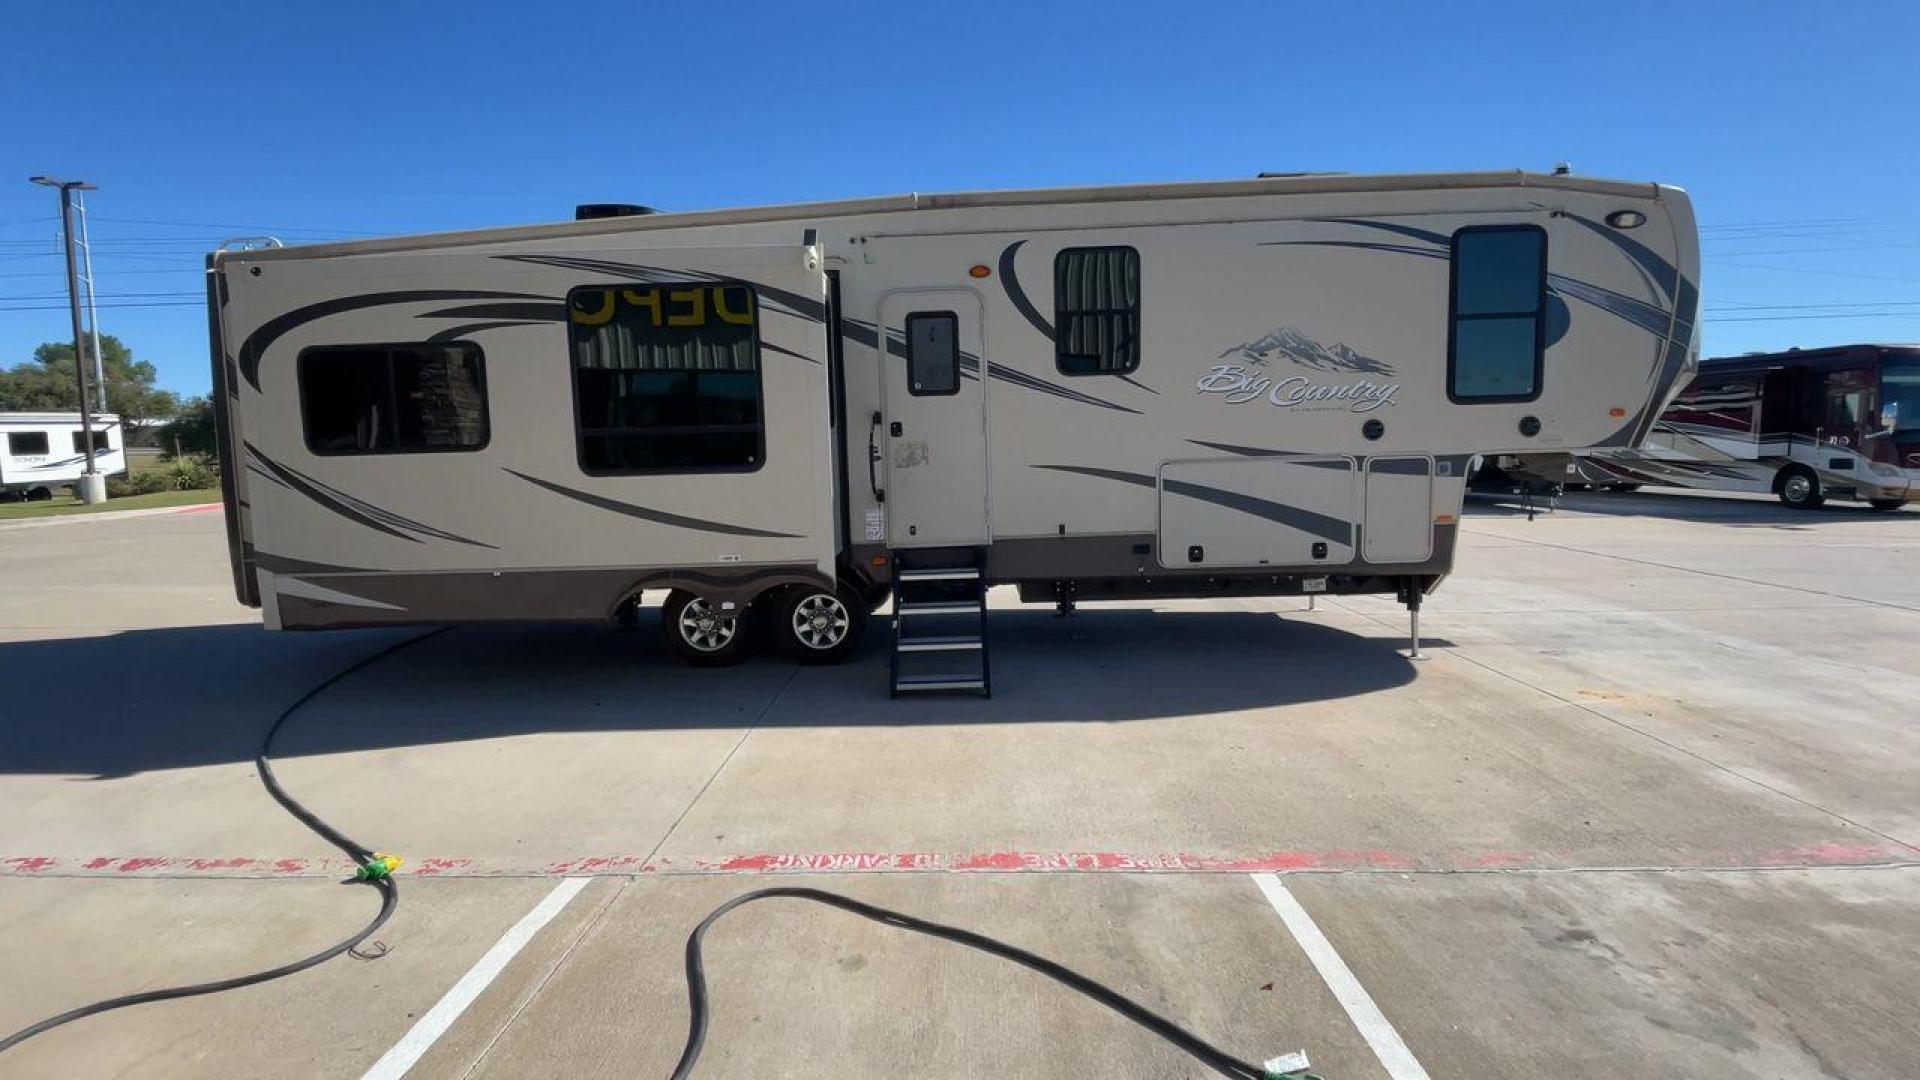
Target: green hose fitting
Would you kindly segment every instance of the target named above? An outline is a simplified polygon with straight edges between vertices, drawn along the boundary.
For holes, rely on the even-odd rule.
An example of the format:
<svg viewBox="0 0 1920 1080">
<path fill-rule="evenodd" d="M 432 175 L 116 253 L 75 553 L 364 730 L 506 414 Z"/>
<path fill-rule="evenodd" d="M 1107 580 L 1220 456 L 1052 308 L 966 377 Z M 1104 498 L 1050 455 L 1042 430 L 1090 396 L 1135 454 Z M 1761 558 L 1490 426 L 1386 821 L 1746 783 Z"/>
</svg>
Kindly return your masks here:
<svg viewBox="0 0 1920 1080">
<path fill-rule="evenodd" d="M 388 878 L 403 864 L 400 857 L 376 852 L 363 864 L 357 868 L 354 876 L 356 881 L 374 881 Z"/>
</svg>

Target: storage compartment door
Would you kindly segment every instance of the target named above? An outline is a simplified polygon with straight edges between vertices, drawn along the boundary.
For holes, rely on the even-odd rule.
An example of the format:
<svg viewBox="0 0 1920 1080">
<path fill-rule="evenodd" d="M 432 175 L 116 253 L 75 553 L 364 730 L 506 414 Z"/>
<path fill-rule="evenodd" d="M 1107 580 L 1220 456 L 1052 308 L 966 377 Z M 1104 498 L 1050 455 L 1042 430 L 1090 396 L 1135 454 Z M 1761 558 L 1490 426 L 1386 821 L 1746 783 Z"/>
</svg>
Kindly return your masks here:
<svg viewBox="0 0 1920 1080">
<path fill-rule="evenodd" d="M 1168 567 L 1261 567 L 1290 568 L 1345 565 L 1354 559 L 1354 523 L 1359 502 L 1354 464 L 1350 458 L 1260 458 L 1167 462 L 1160 469 L 1159 562 Z"/>
<path fill-rule="evenodd" d="M 1366 471 L 1365 512 L 1362 535 L 1363 558 L 1369 563 L 1398 563 L 1426 561 L 1432 552 L 1433 482 L 1433 461 L 1426 457 L 1379 457 L 1368 460 Z"/>
</svg>

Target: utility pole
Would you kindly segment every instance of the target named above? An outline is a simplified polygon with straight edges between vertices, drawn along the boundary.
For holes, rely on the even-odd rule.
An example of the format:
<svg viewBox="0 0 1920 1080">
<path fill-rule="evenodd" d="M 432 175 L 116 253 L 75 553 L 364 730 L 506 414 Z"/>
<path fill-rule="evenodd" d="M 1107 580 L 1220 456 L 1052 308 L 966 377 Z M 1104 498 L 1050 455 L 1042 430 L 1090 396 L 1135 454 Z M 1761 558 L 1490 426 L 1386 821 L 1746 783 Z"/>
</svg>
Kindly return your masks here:
<svg viewBox="0 0 1920 1080">
<path fill-rule="evenodd" d="M 31 183 L 58 189 L 60 194 L 62 230 L 70 313 L 86 468 L 80 487 L 81 502 L 91 504 L 105 501 L 105 479 L 97 472 L 94 449 L 91 406 L 85 358 L 72 225 L 72 204 L 74 190 L 93 190 L 96 186 L 85 181 L 63 180 L 45 176 L 29 177 Z"/>
<path fill-rule="evenodd" d="M 93 372 L 97 408 L 103 413 L 108 412 L 107 383 L 98 327 L 94 274 L 92 268 L 87 207 L 83 196 L 76 196 L 75 205 L 79 220 L 79 239 L 82 255 L 81 265 L 86 294 L 86 326 L 92 348 Z"/>
</svg>

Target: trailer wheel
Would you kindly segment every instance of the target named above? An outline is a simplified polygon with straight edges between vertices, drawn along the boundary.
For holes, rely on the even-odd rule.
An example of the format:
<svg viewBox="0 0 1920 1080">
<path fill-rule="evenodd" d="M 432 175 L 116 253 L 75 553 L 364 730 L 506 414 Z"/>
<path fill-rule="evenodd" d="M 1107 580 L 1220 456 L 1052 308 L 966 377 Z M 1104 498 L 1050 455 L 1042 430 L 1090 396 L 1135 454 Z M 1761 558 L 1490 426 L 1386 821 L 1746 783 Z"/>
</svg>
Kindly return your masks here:
<svg viewBox="0 0 1920 1080">
<path fill-rule="evenodd" d="M 1869 505 L 1874 511 L 1883 512 L 1892 512 L 1900 509 L 1906 504 L 1904 499 L 1874 499 L 1869 501 Z"/>
<path fill-rule="evenodd" d="M 783 651 L 797 661 L 806 664 L 833 664 L 845 661 L 859 645 L 868 621 L 868 609 L 864 597 L 852 590 L 842 587 L 830 591 L 823 587 L 802 585 L 787 588 L 780 597 L 775 618 L 775 634 Z"/>
<path fill-rule="evenodd" d="M 746 638 L 746 620 L 739 614 L 723 615 L 711 601 L 677 588 L 670 593 L 662 610 L 662 630 L 667 646 L 685 662 L 697 666 L 720 666 L 735 663 L 744 655 Z"/>
<path fill-rule="evenodd" d="M 1792 465 L 1782 470 L 1775 484 L 1777 495 L 1785 505 L 1797 509 L 1816 509 L 1823 505 L 1824 499 L 1817 476 L 1804 466 Z"/>
</svg>

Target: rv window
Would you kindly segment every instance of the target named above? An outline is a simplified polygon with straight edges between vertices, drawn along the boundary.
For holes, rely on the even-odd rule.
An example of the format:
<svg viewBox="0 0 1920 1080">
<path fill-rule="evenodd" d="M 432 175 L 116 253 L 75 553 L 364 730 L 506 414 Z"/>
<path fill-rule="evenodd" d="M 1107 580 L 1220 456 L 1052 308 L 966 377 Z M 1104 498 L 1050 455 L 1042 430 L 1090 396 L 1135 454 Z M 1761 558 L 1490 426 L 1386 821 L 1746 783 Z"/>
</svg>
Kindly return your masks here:
<svg viewBox="0 0 1920 1080">
<path fill-rule="evenodd" d="M 104 430 L 93 430 L 92 435 L 93 447 L 96 452 L 103 452 L 110 449 L 109 444 L 108 433 Z M 73 431 L 71 435 L 72 449 L 73 453 L 82 454 L 86 453 L 86 441 L 82 431 Z"/>
<path fill-rule="evenodd" d="M 908 353 L 909 392 L 915 396 L 951 395 L 958 392 L 959 374 L 957 335 L 957 316 L 951 312 L 909 314 L 904 322 Z"/>
<path fill-rule="evenodd" d="M 44 456 L 50 453 L 50 441 L 46 431 L 7 433 L 8 453 L 13 456 Z"/>
<path fill-rule="evenodd" d="M 620 474 L 719 470 L 748 471 L 760 468 L 764 453 L 756 298 L 750 286 L 690 282 L 625 288 L 591 287 L 571 290 L 568 301 L 580 465 L 587 472 Z"/>
<path fill-rule="evenodd" d="M 1547 244 L 1545 232 L 1534 225 L 1515 226 L 1478 226 L 1461 229 L 1453 235 L 1451 309 L 1448 370 L 1450 398 L 1457 402 L 1525 401 L 1539 397 L 1542 370 Z"/>
<path fill-rule="evenodd" d="M 483 353 L 471 342 L 312 347 L 302 351 L 297 360 L 303 426 L 308 447 L 320 456 L 478 450 L 487 444 L 489 432 Z"/>
<path fill-rule="evenodd" d="M 1140 360 L 1141 296 L 1139 254 L 1132 247 L 1063 248 L 1055 259 L 1055 319 L 1056 363 L 1059 371 L 1068 375 L 1125 374 L 1137 370 Z"/>
</svg>

